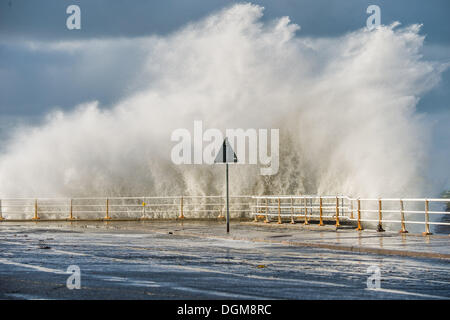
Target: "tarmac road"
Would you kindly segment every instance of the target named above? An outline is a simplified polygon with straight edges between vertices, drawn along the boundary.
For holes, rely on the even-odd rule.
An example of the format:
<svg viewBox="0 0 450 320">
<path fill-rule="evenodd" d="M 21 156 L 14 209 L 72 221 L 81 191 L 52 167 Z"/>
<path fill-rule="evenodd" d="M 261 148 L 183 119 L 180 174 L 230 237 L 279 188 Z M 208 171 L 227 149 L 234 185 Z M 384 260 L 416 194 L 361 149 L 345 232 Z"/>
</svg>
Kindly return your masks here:
<svg viewBox="0 0 450 320">
<path fill-rule="evenodd" d="M 179 232 L 190 228 L 176 223 L 135 223 L 139 228 L 118 228 L 116 223 L 107 226 L 101 223 L 95 225 L 59 223 L 0 224 L 0 299 L 6 299 L 450 299 L 450 266 L 448 260 L 393 256 L 330 250 L 251 241 L 190 236 Z M 77 265 L 80 269 L 81 289 L 67 289 L 66 282 L 70 274 L 65 271 L 71 265 Z M 366 272 L 370 266 L 380 267 L 381 289 L 367 290 L 367 278 L 373 274 Z M 208 224 L 192 224 L 192 230 L 208 229 Z M 283 236 L 283 230 L 277 230 L 274 238 Z"/>
</svg>

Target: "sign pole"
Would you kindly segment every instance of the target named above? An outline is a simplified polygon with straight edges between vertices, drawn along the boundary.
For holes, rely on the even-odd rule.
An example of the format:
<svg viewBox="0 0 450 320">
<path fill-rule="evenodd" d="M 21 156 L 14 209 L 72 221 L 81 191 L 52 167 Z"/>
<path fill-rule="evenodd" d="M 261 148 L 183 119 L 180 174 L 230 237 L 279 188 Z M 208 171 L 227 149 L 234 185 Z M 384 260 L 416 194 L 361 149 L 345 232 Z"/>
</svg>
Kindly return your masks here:
<svg viewBox="0 0 450 320">
<path fill-rule="evenodd" d="M 229 180 L 228 167 L 228 163 L 226 163 L 226 196 L 227 214 L 226 219 L 227 229 L 227 233 L 229 233 L 229 228 L 230 230 L 229 224 L 230 220 L 229 211 Z"/>
<path fill-rule="evenodd" d="M 229 201 L 229 163 L 238 163 L 237 157 L 231 146 L 226 138 L 225 138 L 221 147 L 213 163 L 222 163 L 226 164 L 226 208 L 227 212 L 226 219 L 226 225 L 227 233 L 229 233 L 230 228 L 230 224 Z"/>
</svg>

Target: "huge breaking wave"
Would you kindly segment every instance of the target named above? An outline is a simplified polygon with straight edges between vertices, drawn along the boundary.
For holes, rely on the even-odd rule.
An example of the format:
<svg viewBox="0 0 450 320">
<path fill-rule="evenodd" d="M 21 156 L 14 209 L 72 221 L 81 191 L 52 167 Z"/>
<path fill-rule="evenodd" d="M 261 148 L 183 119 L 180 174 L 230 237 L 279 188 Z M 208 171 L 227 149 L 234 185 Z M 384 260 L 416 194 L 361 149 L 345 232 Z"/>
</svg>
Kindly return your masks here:
<svg viewBox="0 0 450 320">
<path fill-rule="evenodd" d="M 370 31 L 363 28 L 339 37 L 327 39 L 302 37 L 298 26 L 285 17 L 269 22 L 262 22 L 263 8 L 252 4 L 238 4 L 215 13 L 168 36 L 113 41 L 97 40 L 51 44 L 54 50 L 95 52 L 95 56 L 107 56 L 109 51 L 118 48 L 146 47 L 147 53 L 146 62 L 136 79 L 146 88 L 126 97 L 110 108 L 104 108 L 94 101 L 78 106 L 71 112 L 54 111 L 42 125 L 18 129 L 9 140 L 0 157 L 0 196 L 63 196 L 223 194 L 224 169 L 216 165 L 174 165 L 170 159 L 170 151 L 174 144 L 170 139 L 171 132 L 178 128 L 192 128 L 194 120 L 202 120 L 206 128 L 280 128 L 280 172 L 273 176 L 260 176 L 257 166 L 238 165 L 231 168 L 231 194 L 342 194 L 365 197 L 421 195 L 431 190 L 427 176 L 427 156 L 431 129 L 416 111 L 417 99 L 439 82 L 442 66 L 423 59 L 420 53 L 425 38 L 419 34 L 420 25 L 401 27 L 395 24 Z"/>
</svg>

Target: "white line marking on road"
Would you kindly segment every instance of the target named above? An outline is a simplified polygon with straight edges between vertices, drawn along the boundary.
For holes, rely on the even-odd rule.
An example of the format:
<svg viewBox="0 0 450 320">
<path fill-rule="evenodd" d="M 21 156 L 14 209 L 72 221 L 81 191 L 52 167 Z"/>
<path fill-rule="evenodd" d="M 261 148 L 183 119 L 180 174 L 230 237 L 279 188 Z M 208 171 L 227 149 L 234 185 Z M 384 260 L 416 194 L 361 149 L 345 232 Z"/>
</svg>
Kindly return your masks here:
<svg viewBox="0 0 450 320">
<path fill-rule="evenodd" d="M 449 299 L 450 297 L 439 296 L 433 295 L 424 294 L 411 292 L 399 290 L 387 289 L 382 288 L 372 289 L 367 289 L 367 288 L 364 290 L 379 292 L 393 293 L 395 294 L 408 295 L 421 297 L 425 298 L 442 299 Z"/>
<path fill-rule="evenodd" d="M 33 269 L 44 272 L 62 274 L 67 274 L 65 271 L 38 266 L 29 264 L 25 264 L 5 259 L 0 258 L 0 263 L 9 265 L 13 265 L 21 267 Z"/>
</svg>

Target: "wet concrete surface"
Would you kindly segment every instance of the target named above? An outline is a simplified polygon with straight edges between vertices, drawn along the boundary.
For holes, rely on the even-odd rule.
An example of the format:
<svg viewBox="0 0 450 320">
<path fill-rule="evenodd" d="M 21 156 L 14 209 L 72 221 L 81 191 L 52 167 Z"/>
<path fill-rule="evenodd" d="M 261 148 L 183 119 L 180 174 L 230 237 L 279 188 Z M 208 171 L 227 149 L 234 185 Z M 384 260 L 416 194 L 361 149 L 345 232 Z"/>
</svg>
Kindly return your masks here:
<svg viewBox="0 0 450 320">
<path fill-rule="evenodd" d="M 231 235 L 225 234 L 224 222 L 128 222 L 88 223 L 84 222 L 30 223 L 0 223 L 0 299 L 7 299 L 450 299 L 450 260 L 443 258 L 430 258 L 361 252 L 307 246 L 308 243 L 333 244 L 366 248 L 384 248 L 412 252 L 433 252 L 446 255 L 449 251 L 450 237 L 400 236 L 394 233 L 358 232 L 348 229 L 336 231 L 329 227 L 304 229 L 299 226 L 265 226 L 248 223 L 232 223 Z M 81 289 L 69 290 L 65 285 L 70 274 L 66 272 L 69 265 L 76 265 L 80 268 Z M 381 288 L 373 290 L 367 289 L 367 280 L 373 274 L 366 271 L 371 266 L 380 268 Z"/>
</svg>

